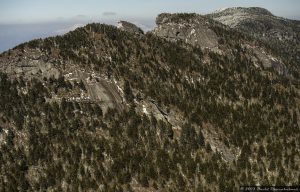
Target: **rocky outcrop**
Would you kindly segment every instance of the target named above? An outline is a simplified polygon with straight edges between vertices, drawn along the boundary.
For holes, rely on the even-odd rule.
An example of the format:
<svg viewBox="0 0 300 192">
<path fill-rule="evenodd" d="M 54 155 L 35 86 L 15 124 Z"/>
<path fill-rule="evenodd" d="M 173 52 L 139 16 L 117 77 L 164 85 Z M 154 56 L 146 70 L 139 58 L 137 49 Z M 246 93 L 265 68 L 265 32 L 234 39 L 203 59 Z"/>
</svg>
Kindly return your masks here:
<svg viewBox="0 0 300 192">
<path fill-rule="evenodd" d="M 152 31 L 157 36 L 165 38 L 171 41 L 182 41 L 186 43 L 190 44 L 194 46 L 198 46 L 204 49 L 205 48 L 213 49 L 213 48 L 217 47 L 218 43 L 218 37 L 214 31 L 210 28 L 210 24 L 208 20 L 202 16 L 197 14 L 169 14 L 163 13 L 158 16 L 156 20 L 157 27 Z"/>
<path fill-rule="evenodd" d="M 26 78 L 31 78 L 35 77 L 36 78 L 45 77 L 49 78 L 53 76 L 57 78 L 59 77 L 61 73 L 57 66 L 55 66 L 55 62 L 53 58 L 51 59 L 45 54 L 40 51 L 42 50 L 36 49 L 28 49 L 24 48 L 24 49 L 13 51 L 15 52 L 10 52 L 6 54 L 6 57 L 3 57 L 0 62 L 0 71 L 2 71 L 6 73 L 11 76 L 22 76 Z"/>
<path fill-rule="evenodd" d="M 62 77 L 67 81 L 74 85 L 80 82 L 84 84 L 86 91 L 75 89 L 71 91 L 67 91 L 62 94 L 58 93 L 51 93 L 53 98 L 48 101 L 59 101 L 64 98 L 69 101 L 101 103 L 102 111 L 106 112 L 110 108 L 114 108 L 118 110 L 122 109 L 123 102 L 117 83 L 106 77 L 97 73 L 90 69 L 81 69 L 73 63 L 70 63 L 59 58 L 55 58 L 38 48 L 32 49 L 25 47 L 24 48 L 16 49 L 3 54 L 0 60 L 0 72 L 6 73 L 8 76 L 13 78 L 22 76 L 26 81 L 34 78 L 41 80 L 45 78 L 47 79 L 51 78 L 58 79 Z M 0 136 L 0 141 L 2 140 Z"/>
<path fill-rule="evenodd" d="M 118 29 L 132 33 L 138 35 L 143 35 L 144 33 L 142 29 L 131 23 L 126 21 L 119 21 L 117 27 Z"/>
</svg>

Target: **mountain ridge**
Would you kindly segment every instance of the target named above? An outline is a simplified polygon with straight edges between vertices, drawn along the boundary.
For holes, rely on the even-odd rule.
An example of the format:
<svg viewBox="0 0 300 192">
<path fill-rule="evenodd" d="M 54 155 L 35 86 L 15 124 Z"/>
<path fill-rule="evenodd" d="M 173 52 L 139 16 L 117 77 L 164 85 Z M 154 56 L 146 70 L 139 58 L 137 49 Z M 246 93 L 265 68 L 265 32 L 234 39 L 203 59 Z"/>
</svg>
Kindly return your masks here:
<svg viewBox="0 0 300 192">
<path fill-rule="evenodd" d="M 0 191 L 81 191 L 216 191 L 231 191 L 238 190 L 240 184 L 279 185 L 289 184 L 296 185 L 299 180 L 299 175 L 300 96 L 299 77 L 296 71 L 281 52 L 276 53 L 263 42 L 251 36 L 206 17 L 195 14 L 163 14 L 157 17 L 159 30 L 136 35 L 135 30 L 118 29 L 114 26 L 92 23 L 64 35 L 31 41 L 20 45 L 0 55 L 0 161 Z M 206 41 L 195 44 L 196 38 L 200 38 L 204 34 Z M 211 41 L 207 32 L 215 33 Z M 204 47 L 212 41 L 211 48 Z M 195 36 L 189 36 L 194 29 Z"/>
<path fill-rule="evenodd" d="M 296 20 L 292 20 L 280 17 L 275 16 L 272 14 L 264 14 L 264 11 L 252 11 L 258 8 L 237 8 L 235 9 L 226 9 L 219 12 L 206 15 L 208 17 L 215 20 L 220 22 L 232 28 L 240 31 L 245 34 L 248 34 L 262 41 L 272 49 L 274 49 L 274 52 L 281 52 L 283 56 L 287 55 L 286 59 L 291 61 L 294 60 L 295 70 L 299 70 L 297 65 L 300 61 L 300 55 L 299 57 L 300 47 L 299 48 L 300 40 L 300 21 Z"/>
<path fill-rule="evenodd" d="M 262 15 L 274 16 L 270 11 L 264 8 L 258 7 L 230 7 L 228 8 L 224 8 L 217 10 L 210 14 L 212 14 L 217 15 L 218 13 L 223 15 L 227 13 L 228 14 L 232 14 L 229 12 L 243 11 L 250 14 L 255 15 L 253 14 Z"/>
</svg>

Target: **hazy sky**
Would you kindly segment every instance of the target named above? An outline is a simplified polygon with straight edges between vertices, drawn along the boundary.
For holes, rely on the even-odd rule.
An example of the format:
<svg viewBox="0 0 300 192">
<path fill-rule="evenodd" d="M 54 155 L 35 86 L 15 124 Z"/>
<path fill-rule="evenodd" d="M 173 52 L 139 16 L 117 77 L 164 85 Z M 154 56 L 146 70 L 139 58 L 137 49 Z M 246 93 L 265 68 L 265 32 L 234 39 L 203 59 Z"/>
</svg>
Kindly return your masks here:
<svg viewBox="0 0 300 192">
<path fill-rule="evenodd" d="M 146 1 L 138 0 L 0 0 L 0 23 L 12 24 L 13 23 L 30 23 L 52 21 L 61 21 L 64 19 L 97 19 L 105 17 L 111 17 L 115 16 L 124 17 L 131 17 L 154 18 L 158 13 L 165 12 L 188 12 L 207 13 L 220 8 L 235 6 L 258 6 L 267 8 L 276 15 L 292 18 L 300 18 L 300 0 L 150 0 Z"/>
<path fill-rule="evenodd" d="M 263 7 L 270 10 L 274 15 L 300 20 L 300 0 L 149 0 L 145 1 L 139 0 L 0 0 L 0 52 L 25 41 L 35 38 L 60 34 L 70 29 L 74 26 L 79 26 L 91 22 L 102 22 L 112 24 L 121 19 L 128 20 L 137 24 L 141 27 L 147 30 L 153 27 L 155 18 L 160 12 L 195 12 L 201 14 L 209 13 L 220 8 L 237 6 L 248 7 L 254 6 Z"/>
</svg>

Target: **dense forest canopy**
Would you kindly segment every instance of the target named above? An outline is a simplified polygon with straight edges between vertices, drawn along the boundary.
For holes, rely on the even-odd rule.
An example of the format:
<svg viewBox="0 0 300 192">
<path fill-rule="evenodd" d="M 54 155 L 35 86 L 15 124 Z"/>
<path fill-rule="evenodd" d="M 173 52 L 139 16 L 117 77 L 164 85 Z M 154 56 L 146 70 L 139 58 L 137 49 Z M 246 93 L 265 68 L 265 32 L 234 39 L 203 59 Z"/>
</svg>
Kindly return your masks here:
<svg viewBox="0 0 300 192">
<path fill-rule="evenodd" d="M 21 56 L 32 50 L 39 50 L 61 71 L 68 71 L 71 64 L 78 70 L 84 70 L 89 74 L 100 74 L 111 80 L 116 80 L 122 87 L 124 100 L 121 107 L 104 110 L 101 102 L 89 100 L 70 100 L 68 94 L 75 91 L 85 94 L 89 94 L 87 83 L 82 81 L 70 81 L 62 76 L 60 78 L 16 75 L 0 73 L 0 191 L 186 191 L 238 191 L 240 185 L 295 185 L 299 183 L 300 175 L 299 139 L 300 135 L 299 122 L 300 103 L 299 92 L 299 66 L 295 66 L 295 61 L 287 61 L 287 56 L 256 39 L 217 24 L 213 26 L 214 32 L 223 36 L 220 48 L 231 54 L 221 54 L 190 45 L 183 42 L 170 42 L 151 33 L 139 36 L 120 30 L 115 27 L 101 24 L 90 24 L 65 35 L 36 40 L 19 45 L 14 49 L 2 54 L 1 59 Z M 257 68 L 247 50 L 240 44 L 251 44 L 261 46 L 278 58 L 289 63 L 290 75 L 283 75 L 272 69 Z M 152 101 L 165 118 L 159 119 L 151 112 L 142 112 L 137 109 L 144 103 L 149 107 Z M 180 122 L 176 124 L 167 117 L 173 114 Z"/>
</svg>

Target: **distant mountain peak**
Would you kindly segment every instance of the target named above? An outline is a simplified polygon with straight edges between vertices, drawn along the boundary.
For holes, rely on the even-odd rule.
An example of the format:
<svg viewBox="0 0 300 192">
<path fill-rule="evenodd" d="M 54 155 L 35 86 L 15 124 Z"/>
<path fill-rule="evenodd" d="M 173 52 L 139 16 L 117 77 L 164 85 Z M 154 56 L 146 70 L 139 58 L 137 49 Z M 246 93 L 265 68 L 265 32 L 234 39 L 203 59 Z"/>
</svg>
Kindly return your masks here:
<svg viewBox="0 0 300 192">
<path fill-rule="evenodd" d="M 271 12 L 264 8 L 256 7 L 234 7 L 232 8 L 228 8 L 222 9 L 207 15 L 206 16 L 212 19 L 230 27 L 237 29 L 246 33 L 254 35 L 260 38 L 267 39 L 269 42 L 271 38 L 273 40 L 278 40 L 281 42 L 285 41 L 287 44 L 294 43 L 298 44 L 299 40 L 297 34 L 299 30 L 299 21 L 296 21 L 287 19 L 273 15 Z"/>
<path fill-rule="evenodd" d="M 270 11 L 264 8 L 258 7 L 232 7 L 228 8 L 222 8 L 212 13 L 214 14 L 218 14 L 218 13 L 227 15 L 225 14 L 240 13 L 245 13 L 255 15 L 265 15 L 274 16 Z"/>
</svg>

